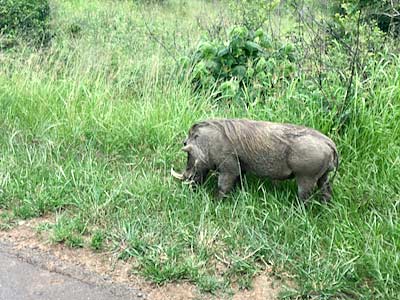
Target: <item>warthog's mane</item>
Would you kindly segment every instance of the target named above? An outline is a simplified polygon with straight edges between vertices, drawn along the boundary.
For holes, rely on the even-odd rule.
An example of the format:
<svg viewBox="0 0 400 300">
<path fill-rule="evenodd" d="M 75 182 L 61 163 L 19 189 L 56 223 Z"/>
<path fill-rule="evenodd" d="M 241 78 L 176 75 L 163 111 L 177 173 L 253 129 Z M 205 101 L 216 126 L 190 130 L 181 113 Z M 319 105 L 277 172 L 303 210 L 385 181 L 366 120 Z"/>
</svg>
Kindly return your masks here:
<svg viewBox="0 0 400 300">
<path fill-rule="evenodd" d="M 217 119 L 213 120 L 208 120 L 197 123 L 190 129 L 190 134 L 195 132 L 198 129 L 202 127 L 209 127 L 213 128 L 219 132 L 236 148 L 240 145 L 243 151 L 256 153 L 258 149 L 271 147 L 270 143 L 271 141 L 270 137 L 271 133 L 264 126 L 260 126 L 260 123 L 245 119 L 238 119 L 234 120 L 230 119 Z M 264 122 L 266 126 L 269 123 Z"/>
</svg>

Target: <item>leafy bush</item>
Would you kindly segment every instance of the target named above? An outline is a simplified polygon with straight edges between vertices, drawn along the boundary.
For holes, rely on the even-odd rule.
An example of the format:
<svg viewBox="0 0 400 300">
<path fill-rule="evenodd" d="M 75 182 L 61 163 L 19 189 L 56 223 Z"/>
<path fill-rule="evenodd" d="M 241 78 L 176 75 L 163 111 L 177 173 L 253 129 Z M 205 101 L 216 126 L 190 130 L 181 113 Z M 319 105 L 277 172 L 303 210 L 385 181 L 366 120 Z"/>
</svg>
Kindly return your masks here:
<svg viewBox="0 0 400 300">
<path fill-rule="evenodd" d="M 342 16 L 351 16 L 361 11 L 363 15 L 363 22 L 375 24 L 384 32 L 388 33 L 392 33 L 396 35 L 400 35 L 400 15 L 398 12 L 400 9 L 400 4 L 398 1 L 384 0 L 361 0 L 363 1 L 355 0 L 337 0 L 333 2 L 333 11 L 338 14 Z"/>
<path fill-rule="evenodd" d="M 293 76 L 295 69 L 296 54 L 295 49 L 292 44 L 282 44 L 271 39 L 261 29 L 254 31 L 250 31 L 246 27 L 238 26 L 232 29 L 229 35 L 229 39 L 226 43 L 209 41 L 204 41 L 199 44 L 191 59 L 182 59 L 183 66 L 191 66 L 191 71 L 192 81 L 196 89 L 216 89 L 216 96 L 224 98 L 235 98 L 239 97 L 245 93 L 252 98 L 256 96 L 270 93 L 273 89 Z"/>
<path fill-rule="evenodd" d="M 19 36 L 35 43 L 41 43 L 46 42 L 49 38 L 49 21 L 50 9 L 48 0 L 0 0 L 0 33 L 5 36 L 6 44 L 7 45 L 14 42 L 16 37 Z"/>
</svg>

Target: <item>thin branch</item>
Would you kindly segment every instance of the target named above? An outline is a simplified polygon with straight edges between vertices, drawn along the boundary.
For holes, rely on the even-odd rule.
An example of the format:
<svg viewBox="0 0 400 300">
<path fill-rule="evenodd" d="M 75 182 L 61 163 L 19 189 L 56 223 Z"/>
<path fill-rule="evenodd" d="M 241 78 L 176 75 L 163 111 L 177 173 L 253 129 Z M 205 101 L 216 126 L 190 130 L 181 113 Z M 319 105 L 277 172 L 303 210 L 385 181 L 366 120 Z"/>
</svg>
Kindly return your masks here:
<svg viewBox="0 0 400 300">
<path fill-rule="evenodd" d="M 356 61 L 358 58 L 359 49 L 360 31 L 361 9 L 360 8 L 357 22 L 357 28 L 356 43 L 356 47 L 351 63 L 351 73 L 348 84 L 345 96 L 344 102 L 345 106 L 350 96 L 351 91 L 355 72 Z"/>
<path fill-rule="evenodd" d="M 145 17 L 142 12 L 140 12 L 141 16 L 142 16 L 145 27 L 148 33 L 150 38 L 160 45 L 175 62 L 177 65 L 178 63 L 178 61 L 175 56 L 170 50 L 163 42 L 162 40 L 157 37 L 155 33 L 151 30 L 147 22 L 146 21 Z"/>
<path fill-rule="evenodd" d="M 360 8 L 357 23 L 357 27 L 356 44 L 356 48 L 351 63 L 351 73 L 346 91 L 344 100 L 340 110 L 339 111 L 339 116 L 343 115 L 344 110 L 348 105 L 348 103 L 350 96 L 353 84 L 354 77 L 356 69 L 356 61 L 358 58 L 359 47 L 360 31 L 361 14 L 361 10 Z M 346 120 L 342 120 L 338 127 L 339 131 L 344 124 Z"/>
</svg>

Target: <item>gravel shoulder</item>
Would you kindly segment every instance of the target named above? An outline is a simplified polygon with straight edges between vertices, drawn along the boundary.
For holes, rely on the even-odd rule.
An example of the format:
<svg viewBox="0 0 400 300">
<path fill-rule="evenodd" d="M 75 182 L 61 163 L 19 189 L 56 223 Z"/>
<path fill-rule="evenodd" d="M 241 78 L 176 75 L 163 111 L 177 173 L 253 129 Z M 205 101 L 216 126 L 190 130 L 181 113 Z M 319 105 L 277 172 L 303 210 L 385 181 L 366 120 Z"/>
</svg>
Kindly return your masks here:
<svg viewBox="0 0 400 300">
<path fill-rule="evenodd" d="M 79 300 L 131 300 L 146 299 L 146 295 L 140 291 L 126 285 L 113 283 L 109 279 L 83 269 L 78 266 L 68 266 L 64 262 L 60 262 L 57 258 L 47 253 L 40 252 L 33 249 L 17 250 L 12 244 L 4 242 L 0 242 L 0 264 L 2 267 L 2 272 L 0 272 L 0 299 L 41 300 L 53 299 L 66 300 L 72 299 Z"/>
</svg>

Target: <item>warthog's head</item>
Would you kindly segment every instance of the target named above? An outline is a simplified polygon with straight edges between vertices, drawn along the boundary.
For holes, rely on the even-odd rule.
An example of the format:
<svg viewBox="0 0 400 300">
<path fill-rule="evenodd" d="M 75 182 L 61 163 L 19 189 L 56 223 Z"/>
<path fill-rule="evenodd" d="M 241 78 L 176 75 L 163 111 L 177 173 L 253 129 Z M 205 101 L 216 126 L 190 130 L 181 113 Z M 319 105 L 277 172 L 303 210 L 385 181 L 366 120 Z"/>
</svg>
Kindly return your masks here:
<svg viewBox="0 0 400 300">
<path fill-rule="evenodd" d="M 194 125 L 191 129 L 188 136 L 183 143 L 183 146 L 181 150 L 187 153 L 187 162 L 185 170 L 182 174 L 178 173 L 171 169 L 171 175 L 180 180 L 190 183 L 200 184 L 204 181 L 211 167 L 210 167 L 207 148 L 208 146 L 208 138 L 206 134 L 202 134 L 199 130 L 198 126 Z"/>
</svg>

